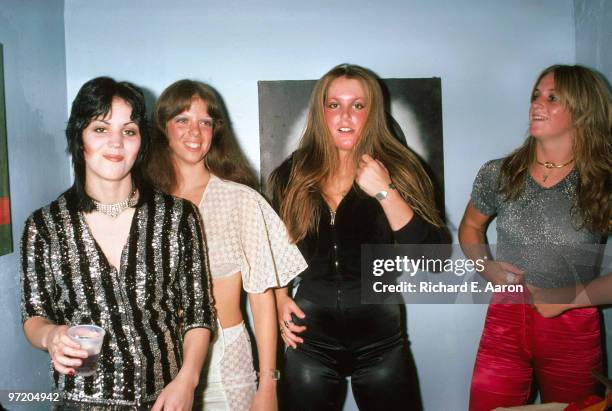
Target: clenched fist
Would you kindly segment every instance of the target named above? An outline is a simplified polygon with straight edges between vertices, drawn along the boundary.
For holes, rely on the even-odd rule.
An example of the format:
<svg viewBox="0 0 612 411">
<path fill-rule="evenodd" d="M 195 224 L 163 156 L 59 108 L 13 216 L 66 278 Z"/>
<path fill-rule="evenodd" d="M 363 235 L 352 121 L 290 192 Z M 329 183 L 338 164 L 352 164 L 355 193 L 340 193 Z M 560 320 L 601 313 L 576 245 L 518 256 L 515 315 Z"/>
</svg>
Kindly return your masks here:
<svg viewBox="0 0 612 411">
<path fill-rule="evenodd" d="M 391 179 L 388 171 L 384 165 L 379 161 L 366 154 L 364 154 L 360 160 L 357 172 L 356 182 L 361 189 L 370 196 L 374 197 L 379 192 L 388 189 L 391 183 Z"/>
</svg>

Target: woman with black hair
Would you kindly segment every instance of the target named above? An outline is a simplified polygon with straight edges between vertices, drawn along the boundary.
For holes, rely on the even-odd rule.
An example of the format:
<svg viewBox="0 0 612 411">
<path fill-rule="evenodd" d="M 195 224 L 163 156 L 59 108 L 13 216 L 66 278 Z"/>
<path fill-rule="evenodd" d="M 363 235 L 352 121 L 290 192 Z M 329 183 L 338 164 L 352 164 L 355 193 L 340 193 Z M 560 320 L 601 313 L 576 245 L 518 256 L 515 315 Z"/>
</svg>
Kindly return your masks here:
<svg viewBox="0 0 612 411">
<path fill-rule="evenodd" d="M 22 241 L 22 311 L 25 336 L 35 347 L 48 351 L 54 371 L 54 380 L 62 396 L 62 409 L 99 409 L 123 407 L 131 409 L 190 410 L 210 336 L 210 330 L 215 321 L 200 218 L 197 209 L 190 203 L 152 190 L 142 181 L 140 167 L 149 140 L 142 92 L 130 83 L 119 83 L 110 78 L 100 77 L 85 83 L 74 100 L 66 133 L 75 175 L 74 185 L 50 204 L 34 212 L 27 220 Z M 68 327 L 78 324 L 94 324 L 104 329 L 106 333 L 98 361 L 98 372 L 92 376 L 76 376 L 75 369 L 82 365 L 88 353 L 67 336 Z"/>
</svg>

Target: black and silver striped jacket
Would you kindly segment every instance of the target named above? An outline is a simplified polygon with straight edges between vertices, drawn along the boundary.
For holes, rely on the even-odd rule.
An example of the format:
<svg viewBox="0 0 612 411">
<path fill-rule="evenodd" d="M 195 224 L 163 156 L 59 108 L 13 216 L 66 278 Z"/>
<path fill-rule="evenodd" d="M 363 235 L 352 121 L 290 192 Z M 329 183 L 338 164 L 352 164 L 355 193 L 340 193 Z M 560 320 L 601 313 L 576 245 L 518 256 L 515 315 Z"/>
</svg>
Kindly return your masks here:
<svg viewBox="0 0 612 411">
<path fill-rule="evenodd" d="M 108 261 L 89 230 L 83 215 L 76 207 L 76 198 L 71 188 L 50 204 L 34 212 L 26 222 L 21 244 L 22 284 L 22 317 L 24 322 L 32 316 L 42 316 L 57 324 L 95 324 L 106 330 L 97 373 L 92 377 L 67 376 L 54 372 L 55 383 L 65 399 L 103 405 L 136 406 L 152 402 L 166 385 L 176 376 L 182 363 L 182 337 L 190 328 L 203 327 L 211 329 L 215 322 L 207 260 L 199 212 L 191 203 L 159 192 L 141 193 L 142 199 L 135 212 L 127 242 L 123 249 L 119 273 Z"/>
</svg>

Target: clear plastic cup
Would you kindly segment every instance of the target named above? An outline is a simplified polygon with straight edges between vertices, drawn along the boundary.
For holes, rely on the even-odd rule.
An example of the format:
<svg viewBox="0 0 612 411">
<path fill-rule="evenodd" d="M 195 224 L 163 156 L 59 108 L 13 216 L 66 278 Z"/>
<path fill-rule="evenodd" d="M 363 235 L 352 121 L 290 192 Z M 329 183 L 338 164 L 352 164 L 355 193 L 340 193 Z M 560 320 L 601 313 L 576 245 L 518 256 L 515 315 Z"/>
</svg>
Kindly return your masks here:
<svg viewBox="0 0 612 411">
<path fill-rule="evenodd" d="M 96 372 L 98 360 L 105 334 L 105 330 L 95 325 L 76 325 L 68 329 L 68 336 L 74 341 L 80 344 L 82 350 L 87 351 L 88 357 L 82 360 L 82 365 L 79 367 L 75 367 L 76 374 L 82 376 L 90 376 L 95 374 Z"/>
</svg>

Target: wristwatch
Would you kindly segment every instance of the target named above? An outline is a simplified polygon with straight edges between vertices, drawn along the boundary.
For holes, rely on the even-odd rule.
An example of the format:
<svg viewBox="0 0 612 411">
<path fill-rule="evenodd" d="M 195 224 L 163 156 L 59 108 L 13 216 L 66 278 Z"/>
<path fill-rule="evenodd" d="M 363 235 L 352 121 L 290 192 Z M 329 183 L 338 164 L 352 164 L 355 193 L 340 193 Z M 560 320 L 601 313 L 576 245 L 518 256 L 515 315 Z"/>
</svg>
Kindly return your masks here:
<svg viewBox="0 0 612 411">
<path fill-rule="evenodd" d="M 258 378 L 261 378 L 263 373 L 263 376 L 266 376 L 272 379 L 273 380 L 280 380 L 280 371 L 277 369 L 272 369 L 268 370 L 263 372 L 264 373 L 258 372 L 257 373 Z"/>
<path fill-rule="evenodd" d="M 375 194 L 375 198 L 380 201 L 385 200 L 388 196 L 388 191 L 384 190 L 382 190 Z M 391 189 L 395 190 L 396 188 L 396 186 L 391 182 L 390 184 L 389 182 L 388 188 Z"/>
<path fill-rule="evenodd" d="M 384 190 L 382 190 L 375 194 L 375 198 L 380 201 L 385 200 L 388 196 L 388 192 Z"/>
</svg>

